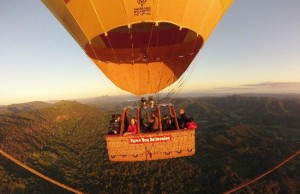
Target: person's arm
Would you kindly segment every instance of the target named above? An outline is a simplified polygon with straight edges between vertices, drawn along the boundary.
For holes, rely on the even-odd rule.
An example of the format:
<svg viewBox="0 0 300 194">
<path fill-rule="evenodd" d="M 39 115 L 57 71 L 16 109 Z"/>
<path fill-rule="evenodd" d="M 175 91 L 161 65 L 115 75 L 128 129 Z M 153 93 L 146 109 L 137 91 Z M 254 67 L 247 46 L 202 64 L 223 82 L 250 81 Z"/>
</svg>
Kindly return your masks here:
<svg viewBox="0 0 300 194">
<path fill-rule="evenodd" d="M 148 117 L 148 122 L 153 123 L 155 120 L 149 116 Z"/>
</svg>

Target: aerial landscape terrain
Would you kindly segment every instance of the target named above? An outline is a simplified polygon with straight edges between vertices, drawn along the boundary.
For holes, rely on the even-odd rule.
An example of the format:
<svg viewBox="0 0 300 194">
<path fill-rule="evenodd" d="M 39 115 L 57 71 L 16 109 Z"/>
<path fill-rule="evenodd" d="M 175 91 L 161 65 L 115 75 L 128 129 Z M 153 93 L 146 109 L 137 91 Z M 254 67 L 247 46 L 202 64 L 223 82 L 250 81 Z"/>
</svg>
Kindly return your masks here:
<svg viewBox="0 0 300 194">
<path fill-rule="evenodd" d="M 300 0 L 253 0 L 249 1 L 215 0 L 44 0 L 34 1 L 0 0 L 0 151 L 0 194 L 66 194 L 70 193 L 103 194 L 286 194 L 300 194 L 300 10 Z"/>
<path fill-rule="evenodd" d="M 189 116 L 193 116 L 199 125 L 196 134 L 196 155 L 188 157 L 155 161 L 137 162 L 110 162 L 108 158 L 105 139 L 108 123 L 112 113 L 116 113 L 121 110 L 121 103 L 108 97 L 98 98 L 88 100 L 48 102 L 34 102 L 9 105 L 0 107 L 0 143 L 1 149 L 36 170 L 56 180 L 85 193 L 222 193 L 260 174 L 276 165 L 298 150 L 300 146 L 300 95 L 294 95 L 289 97 L 230 95 L 231 96 L 209 97 L 178 98 L 173 101 L 177 108 L 184 107 Z M 34 175 L 1 156 L 0 161 L 0 193 L 70 193 Z M 300 158 L 296 157 L 284 166 L 260 180 L 235 193 L 288 193 L 295 194 L 300 192 Z"/>
</svg>

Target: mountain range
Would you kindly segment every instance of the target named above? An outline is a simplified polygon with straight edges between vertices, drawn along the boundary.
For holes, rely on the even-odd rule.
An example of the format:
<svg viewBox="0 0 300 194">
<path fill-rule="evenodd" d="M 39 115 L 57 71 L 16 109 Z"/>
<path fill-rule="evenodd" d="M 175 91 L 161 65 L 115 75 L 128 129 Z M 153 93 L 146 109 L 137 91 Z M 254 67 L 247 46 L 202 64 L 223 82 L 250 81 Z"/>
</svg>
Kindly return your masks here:
<svg viewBox="0 0 300 194">
<path fill-rule="evenodd" d="M 104 135 L 107 131 L 108 122 L 112 113 L 118 113 L 121 102 L 113 103 L 113 107 L 102 108 L 101 104 L 97 106 L 90 101 L 86 104 L 75 101 L 61 101 L 53 104 L 42 102 L 29 103 L 0 107 L 0 143 L 1 149 L 38 171 L 54 179 L 86 193 L 221 193 L 265 171 L 278 163 L 300 148 L 300 98 L 251 97 L 235 95 L 224 97 L 177 98 L 173 101 L 177 108 L 184 107 L 188 115 L 196 120 L 199 126 L 196 132 L 196 155 L 189 157 L 147 162 L 114 163 L 108 160 L 106 145 Z M 4 158 L 0 156 L 0 193 L 69 193 L 35 176 Z M 235 193 L 291 193 L 295 194 L 300 192 L 300 156 L 263 179 Z"/>
</svg>

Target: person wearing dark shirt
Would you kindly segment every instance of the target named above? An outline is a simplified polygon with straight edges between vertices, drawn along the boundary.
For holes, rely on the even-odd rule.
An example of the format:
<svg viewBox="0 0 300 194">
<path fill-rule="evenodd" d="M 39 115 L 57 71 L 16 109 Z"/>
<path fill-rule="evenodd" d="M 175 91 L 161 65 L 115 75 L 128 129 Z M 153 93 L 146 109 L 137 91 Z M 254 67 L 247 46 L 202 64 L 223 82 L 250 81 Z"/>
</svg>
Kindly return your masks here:
<svg viewBox="0 0 300 194">
<path fill-rule="evenodd" d="M 184 129 L 186 124 L 188 121 L 188 117 L 185 112 L 184 108 L 180 108 L 179 113 L 178 121 L 179 127 L 180 129 Z"/>
<path fill-rule="evenodd" d="M 162 120 L 162 130 L 164 131 L 171 130 L 175 128 L 174 125 L 174 123 L 170 117 L 171 116 L 165 115 L 164 116 Z"/>
<path fill-rule="evenodd" d="M 157 116 L 156 111 L 151 111 L 151 117 L 148 116 L 148 120 L 150 129 L 152 131 L 158 131 L 159 129 L 159 121 Z"/>
<path fill-rule="evenodd" d="M 112 117 L 112 118 L 109 123 L 108 129 L 108 133 L 109 135 L 118 134 L 120 133 L 120 123 L 121 117 L 118 113 L 117 115 L 113 114 Z"/>
</svg>

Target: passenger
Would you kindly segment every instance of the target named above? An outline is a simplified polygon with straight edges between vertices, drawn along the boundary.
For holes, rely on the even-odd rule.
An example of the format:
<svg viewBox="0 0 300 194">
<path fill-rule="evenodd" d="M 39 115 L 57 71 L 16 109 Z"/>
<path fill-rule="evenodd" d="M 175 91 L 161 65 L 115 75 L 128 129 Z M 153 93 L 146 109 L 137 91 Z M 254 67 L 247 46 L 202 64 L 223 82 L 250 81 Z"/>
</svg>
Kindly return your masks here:
<svg viewBox="0 0 300 194">
<path fill-rule="evenodd" d="M 174 116 L 170 115 L 169 117 L 169 121 L 168 121 L 170 125 L 171 126 L 169 126 L 171 130 L 176 129 L 176 124 Z"/>
<path fill-rule="evenodd" d="M 119 130 L 120 132 L 121 120 L 121 115 L 120 114 L 116 114 L 116 122 L 117 122 L 119 126 Z"/>
<path fill-rule="evenodd" d="M 187 123 L 186 124 L 186 128 L 189 129 L 196 129 L 197 127 L 197 125 L 193 118 L 189 118 Z"/>
<path fill-rule="evenodd" d="M 140 123 L 141 131 L 144 132 L 148 132 L 149 130 L 148 129 L 149 125 L 147 117 L 147 114 L 145 114 L 145 117 L 140 119 Z"/>
<path fill-rule="evenodd" d="M 159 122 L 158 118 L 156 114 L 156 111 L 151 111 L 151 117 L 148 116 L 149 127 L 150 131 L 158 131 L 159 129 Z"/>
<path fill-rule="evenodd" d="M 171 121 L 171 129 L 176 129 L 176 123 L 174 114 L 171 112 L 169 118 Z"/>
<path fill-rule="evenodd" d="M 124 136 L 129 135 L 136 134 L 137 132 L 137 128 L 136 119 L 135 118 L 131 118 L 130 121 L 130 125 L 128 127 L 127 132 L 124 133 Z"/>
<path fill-rule="evenodd" d="M 187 114 L 186 116 L 184 108 L 180 108 L 179 112 L 180 116 L 179 115 L 178 120 L 179 128 L 181 129 L 185 128 L 186 122 L 187 124 L 188 119 Z"/>
<path fill-rule="evenodd" d="M 130 123 L 129 115 L 127 111 L 126 110 L 124 117 L 124 129 L 127 129 Z"/>
<path fill-rule="evenodd" d="M 144 115 L 143 117 L 142 115 L 142 111 L 139 112 L 140 122 L 140 128 L 141 132 L 147 132 L 148 128 L 147 111 Z M 144 109 L 143 112 L 145 111 Z"/>
<path fill-rule="evenodd" d="M 108 134 L 110 135 L 119 134 L 120 132 L 120 124 L 121 116 L 118 114 L 114 114 L 113 113 L 112 118 L 109 123 L 108 130 Z"/>
<path fill-rule="evenodd" d="M 163 119 L 162 120 L 162 130 L 165 131 L 174 129 L 174 127 L 171 119 L 168 115 L 164 115 Z"/>
</svg>

